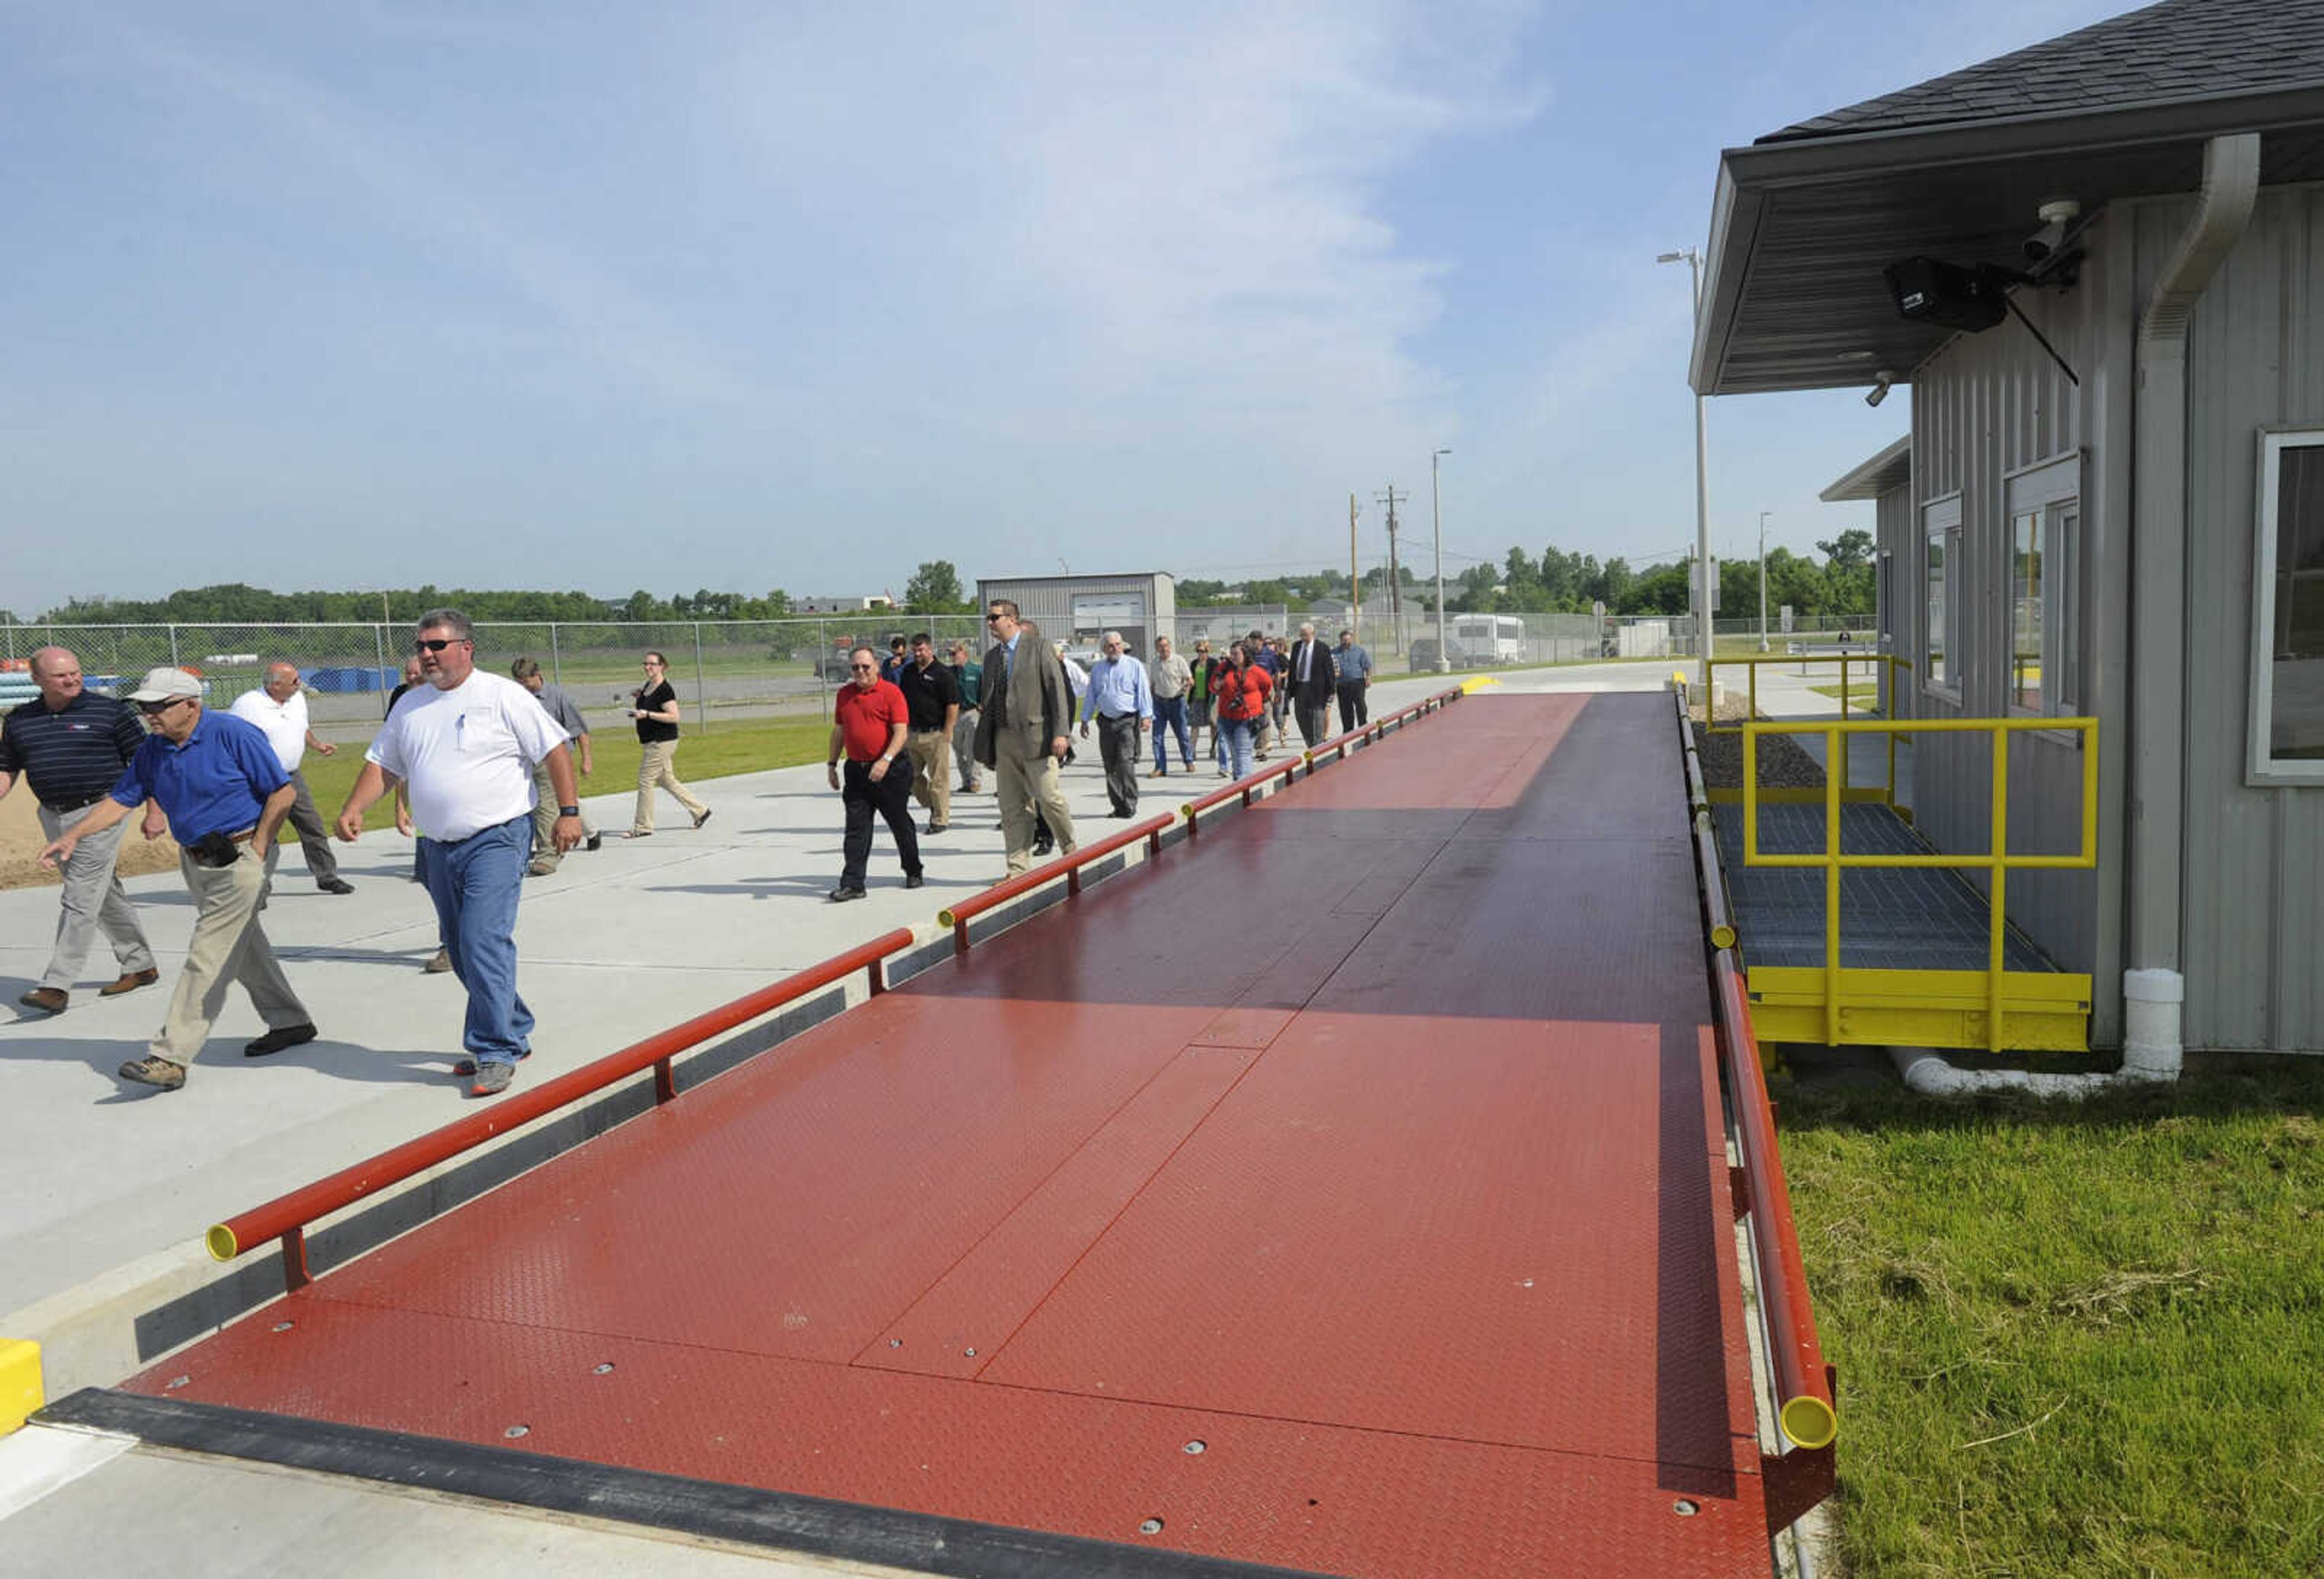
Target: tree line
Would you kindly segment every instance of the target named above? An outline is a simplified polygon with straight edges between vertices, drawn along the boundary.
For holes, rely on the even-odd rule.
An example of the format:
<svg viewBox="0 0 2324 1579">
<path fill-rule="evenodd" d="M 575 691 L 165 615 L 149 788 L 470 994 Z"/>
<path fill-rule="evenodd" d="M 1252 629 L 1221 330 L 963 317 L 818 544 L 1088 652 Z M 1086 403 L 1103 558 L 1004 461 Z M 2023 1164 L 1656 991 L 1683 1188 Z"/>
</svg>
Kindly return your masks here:
<svg viewBox="0 0 2324 1579">
<path fill-rule="evenodd" d="M 793 616 L 793 599 L 779 587 L 759 596 L 705 589 L 659 596 L 642 588 L 612 601 L 586 592 L 420 587 L 399 590 L 275 592 L 239 582 L 176 591 L 158 600 L 74 598 L 32 623 L 66 624 L 262 624 L 408 622 L 430 607 L 456 606 L 481 623 L 626 621 L 635 623 L 776 619 Z M 1679 614 L 1689 610 L 1688 566 L 1683 560 L 1637 570 L 1620 555 L 1606 559 L 1549 546 L 1536 558 L 1512 545 L 1499 564 L 1474 564 L 1446 583 L 1447 611 L 1485 613 L 1589 613 L 1594 604 L 1615 614 Z M 1875 606 L 1873 535 L 1853 528 L 1818 544 L 1823 561 L 1778 547 L 1766 559 L 1768 609 L 1788 604 L 1801 615 L 1866 614 Z M 1176 602 L 1185 607 L 1263 605 L 1304 607 L 1319 599 L 1348 597 L 1351 581 L 1344 570 L 1323 569 L 1314 573 L 1237 582 L 1184 577 L 1176 582 Z M 896 613 L 955 614 L 974 612 L 956 568 L 947 559 L 919 564 Z M 1720 564 L 1721 617 L 1746 618 L 1758 607 L 1757 559 L 1728 559 Z M 1434 584 L 1400 565 L 1398 583 L 1405 604 L 1433 610 Z M 1363 575 L 1363 596 L 1377 597 L 1388 585 L 1384 567 Z"/>
</svg>

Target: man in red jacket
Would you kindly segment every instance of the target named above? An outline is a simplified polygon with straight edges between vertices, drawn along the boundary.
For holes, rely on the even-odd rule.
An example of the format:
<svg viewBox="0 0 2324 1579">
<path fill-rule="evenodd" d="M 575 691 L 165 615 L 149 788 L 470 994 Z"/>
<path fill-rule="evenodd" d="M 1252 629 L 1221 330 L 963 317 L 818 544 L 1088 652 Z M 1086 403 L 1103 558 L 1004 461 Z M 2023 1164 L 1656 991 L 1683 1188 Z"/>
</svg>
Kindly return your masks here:
<svg viewBox="0 0 2324 1579">
<path fill-rule="evenodd" d="M 870 647 L 857 647 L 850 655 L 851 679 L 839 693 L 828 752 L 827 771 L 830 787 L 843 791 L 846 815 L 842 877 L 828 897 L 834 903 L 863 899 L 874 810 L 886 821 L 896 843 L 908 890 L 923 885 L 922 865 L 908 804 L 915 767 L 905 749 L 909 720 L 908 703 L 899 687 L 881 678 L 878 654 Z"/>
</svg>

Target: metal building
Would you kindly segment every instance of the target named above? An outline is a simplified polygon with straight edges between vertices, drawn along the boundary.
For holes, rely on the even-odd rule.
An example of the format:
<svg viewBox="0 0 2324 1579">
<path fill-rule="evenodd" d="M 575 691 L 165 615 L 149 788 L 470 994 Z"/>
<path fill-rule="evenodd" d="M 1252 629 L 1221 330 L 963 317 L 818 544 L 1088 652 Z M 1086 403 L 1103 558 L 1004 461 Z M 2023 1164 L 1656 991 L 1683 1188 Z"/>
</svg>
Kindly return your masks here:
<svg viewBox="0 0 2324 1579">
<path fill-rule="evenodd" d="M 1036 623 L 1047 639 L 1065 641 L 1077 656 L 1094 658 L 1102 632 L 1119 630 L 1132 655 L 1150 657 L 1156 634 L 1172 633 L 1176 614 L 1173 578 L 1168 573 L 1155 571 L 1103 575 L 1071 575 L 983 578 L 977 583 L 981 605 L 999 597 L 1016 602 L 1024 618 Z"/>
<path fill-rule="evenodd" d="M 2009 851 L 2065 851 L 2080 838 L 2085 734 L 2038 721 L 2094 716 L 2098 781 L 2096 869 L 2012 874 L 2008 918 L 2066 968 L 2092 975 L 2091 1043 L 2124 1040 L 2126 1001 L 2165 1003 L 2183 986 L 2182 1043 L 2195 1048 L 2324 1052 L 2324 9 L 2308 0 L 2169 0 L 2024 51 L 1788 127 L 1722 155 L 1691 382 L 1702 393 L 1909 384 L 1912 434 L 1827 489 L 1826 498 L 1877 498 L 1881 632 L 1898 656 L 1897 716 L 2033 721 L 2005 750 Z M 1914 753 L 1914 808 L 1920 831 L 1947 852 L 1988 849 L 1996 778 L 1985 739 L 1930 734 Z"/>
</svg>

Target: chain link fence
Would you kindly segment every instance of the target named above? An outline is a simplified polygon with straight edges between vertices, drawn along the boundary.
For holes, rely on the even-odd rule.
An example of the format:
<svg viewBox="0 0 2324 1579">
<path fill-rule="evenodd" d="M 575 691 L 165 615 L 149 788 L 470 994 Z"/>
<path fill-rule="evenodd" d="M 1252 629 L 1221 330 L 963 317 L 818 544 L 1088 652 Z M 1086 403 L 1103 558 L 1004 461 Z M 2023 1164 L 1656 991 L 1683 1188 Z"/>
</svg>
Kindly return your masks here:
<svg viewBox="0 0 2324 1579">
<path fill-rule="evenodd" d="M 988 641 L 981 615 L 910 615 L 884 610 L 779 621 L 478 623 L 476 662 L 502 675 L 516 657 L 533 657 L 587 714 L 620 716 L 640 682 L 642 652 L 661 651 L 696 727 L 714 729 L 721 719 L 819 713 L 846 675 L 846 652 L 862 643 L 886 653 L 893 636 L 931 633 L 941 659 L 955 639 L 980 658 Z M 211 705 L 223 706 L 262 683 L 265 666 L 278 659 L 296 664 L 309 690 L 315 725 L 350 728 L 379 720 L 400 674 L 412 631 L 408 623 L 0 625 L 0 707 L 34 695 L 25 661 L 37 648 L 57 644 L 73 650 L 94 688 L 125 692 L 150 668 L 168 664 L 188 669 L 205 679 Z M 1443 617 L 1444 655 L 1451 669 L 1693 657 L 1698 650 L 1691 617 L 1537 614 L 1481 615 L 1451 612 Z M 1253 630 L 1283 638 L 1310 621 L 1326 640 L 1352 626 L 1383 674 L 1433 671 L 1438 660 L 1438 616 L 1413 603 L 1397 611 L 1335 608 L 1306 613 L 1283 605 L 1187 608 L 1155 624 L 1185 654 L 1206 639 L 1217 649 Z M 1790 633 L 1770 628 L 1770 646 L 1873 641 L 1870 615 L 1794 619 Z M 1715 621 L 1717 651 L 1738 654 L 1757 651 L 1757 620 Z M 1084 659 L 1096 656 L 1093 640 L 1074 649 Z"/>
</svg>

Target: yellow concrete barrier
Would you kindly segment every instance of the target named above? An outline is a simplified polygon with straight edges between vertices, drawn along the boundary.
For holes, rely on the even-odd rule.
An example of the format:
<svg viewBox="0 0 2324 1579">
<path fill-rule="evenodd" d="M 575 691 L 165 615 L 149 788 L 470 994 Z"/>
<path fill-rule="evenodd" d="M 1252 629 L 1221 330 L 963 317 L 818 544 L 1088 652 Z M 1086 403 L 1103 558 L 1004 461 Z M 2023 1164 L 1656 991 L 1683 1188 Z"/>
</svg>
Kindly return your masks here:
<svg viewBox="0 0 2324 1579">
<path fill-rule="evenodd" d="M 39 1344 L 29 1341 L 0 1338 L 0 1436 L 14 1431 L 44 1404 Z"/>
</svg>

